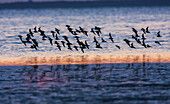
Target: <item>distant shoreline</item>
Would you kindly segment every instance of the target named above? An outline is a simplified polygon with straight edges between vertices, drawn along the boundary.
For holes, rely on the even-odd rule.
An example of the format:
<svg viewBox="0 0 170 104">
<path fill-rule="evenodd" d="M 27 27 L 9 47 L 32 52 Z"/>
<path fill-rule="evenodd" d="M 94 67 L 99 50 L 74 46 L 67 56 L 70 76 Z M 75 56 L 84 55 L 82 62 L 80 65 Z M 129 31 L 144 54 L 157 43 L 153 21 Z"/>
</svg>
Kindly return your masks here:
<svg viewBox="0 0 170 104">
<path fill-rule="evenodd" d="M 0 4 L 0 9 L 25 9 L 30 8 L 34 9 L 45 8 L 84 8 L 91 7 L 89 8 L 102 7 L 129 7 L 138 6 L 136 7 L 141 6 L 170 6 L 170 0 L 128 0 L 124 1 L 126 0 L 118 1 L 119 0 L 115 1 L 68 1 L 70 2 L 66 1 L 49 2 L 22 2 L 8 3 L 4 3 Z"/>
</svg>

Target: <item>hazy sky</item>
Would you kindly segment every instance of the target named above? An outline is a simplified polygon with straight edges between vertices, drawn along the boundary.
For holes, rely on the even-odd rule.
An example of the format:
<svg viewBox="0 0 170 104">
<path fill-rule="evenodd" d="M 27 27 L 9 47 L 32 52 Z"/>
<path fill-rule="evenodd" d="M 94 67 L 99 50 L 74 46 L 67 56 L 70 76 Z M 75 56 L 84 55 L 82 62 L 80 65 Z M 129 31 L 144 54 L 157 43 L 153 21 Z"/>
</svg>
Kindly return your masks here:
<svg viewBox="0 0 170 104">
<path fill-rule="evenodd" d="M 31 0 L 34 1 L 96 1 L 94 0 Z M 0 0 L 0 3 L 5 3 L 9 2 L 7 3 L 12 2 L 21 1 L 26 2 L 30 0 Z"/>
</svg>

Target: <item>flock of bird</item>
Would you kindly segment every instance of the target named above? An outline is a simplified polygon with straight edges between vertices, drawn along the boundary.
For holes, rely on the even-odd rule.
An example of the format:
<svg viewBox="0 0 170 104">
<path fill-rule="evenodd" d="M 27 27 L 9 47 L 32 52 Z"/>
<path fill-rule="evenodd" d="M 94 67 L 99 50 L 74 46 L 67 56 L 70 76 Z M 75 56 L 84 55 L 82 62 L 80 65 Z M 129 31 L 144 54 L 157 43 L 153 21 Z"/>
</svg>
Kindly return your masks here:
<svg viewBox="0 0 170 104">
<path fill-rule="evenodd" d="M 67 36 L 62 36 L 63 39 L 59 39 L 58 35 L 61 35 L 60 30 L 57 28 L 56 27 L 54 31 L 51 31 L 51 33 L 52 39 L 51 37 L 46 35 L 44 30 L 41 29 L 41 27 L 34 27 L 34 30 L 29 29 L 29 33 L 26 36 L 25 40 L 23 40 L 23 36 L 22 35 L 18 35 L 18 36 L 23 44 L 24 44 L 26 47 L 29 42 L 32 45 L 29 47 L 37 50 L 38 46 L 39 48 L 39 44 L 38 42 L 34 37 L 35 33 L 40 33 L 40 37 L 41 36 L 43 41 L 49 41 L 49 42 L 53 47 L 54 43 L 61 52 L 62 48 L 62 47 L 66 47 L 70 50 L 73 51 L 74 48 L 77 51 L 79 51 L 80 48 L 83 53 L 84 53 L 84 49 L 89 49 L 89 45 L 90 46 L 86 40 L 85 41 L 81 41 L 79 35 L 82 34 L 83 34 L 88 37 L 89 36 L 89 32 L 94 34 L 93 42 L 95 43 L 96 48 L 98 48 L 102 49 L 101 43 L 104 42 L 108 42 L 103 38 L 101 36 L 102 32 L 100 27 L 96 26 L 89 31 L 87 31 L 81 27 L 79 25 L 79 29 L 73 29 L 70 25 L 66 25 L 67 30 L 75 37 L 72 38 L 75 38 L 77 45 L 73 45 L 73 42 L 72 44 Z M 134 28 L 132 28 L 132 32 L 133 31 L 135 35 L 132 35 L 131 39 L 135 39 L 135 41 L 141 45 L 146 48 L 148 48 L 153 47 L 150 45 L 145 43 L 146 38 L 145 35 L 150 33 L 149 28 L 148 26 L 146 29 L 144 28 L 141 29 L 143 32 L 142 36 L 139 35 L 137 30 Z M 131 48 L 136 48 L 131 41 L 127 39 L 123 39 L 123 41 L 127 43 L 127 45 Z M 115 42 L 113 37 L 111 33 L 109 33 L 108 36 L 109 41 L 113 43 Z M 159 30 L 157 33 L 157 37 L 161 37 L 160 32 Z M 162 44 L 158 41 L 155 41 L 155 43 L 160 45 Z M 99 42 L 96 37 L 100 37 L 101 39 L 101 41 Z M 121 49 L 122 48 L 118 45 L 114 45 L 119 49 Z"/>
</svg>

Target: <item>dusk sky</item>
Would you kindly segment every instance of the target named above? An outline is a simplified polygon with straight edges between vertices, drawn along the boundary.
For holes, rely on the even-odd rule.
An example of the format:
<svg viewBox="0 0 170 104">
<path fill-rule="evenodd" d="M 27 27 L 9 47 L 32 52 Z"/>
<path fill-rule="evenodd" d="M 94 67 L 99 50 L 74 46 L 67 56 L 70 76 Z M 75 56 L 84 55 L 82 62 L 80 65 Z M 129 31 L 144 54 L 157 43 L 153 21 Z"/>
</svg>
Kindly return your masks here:
<svg viewBox="0 0 170 104">
<path fill-rule="evenodd" d="M 97 1 L 95 0 L 31 0 L 34 1 Z M 0 3 L 7 3 L 12 2 L 16 2 L 20 1 L 25 2 L 30 1 L 28 0 L 0 0 Z M 101 1 L 102 1 L 103 0 L 101 0 Z"/>
</svg>

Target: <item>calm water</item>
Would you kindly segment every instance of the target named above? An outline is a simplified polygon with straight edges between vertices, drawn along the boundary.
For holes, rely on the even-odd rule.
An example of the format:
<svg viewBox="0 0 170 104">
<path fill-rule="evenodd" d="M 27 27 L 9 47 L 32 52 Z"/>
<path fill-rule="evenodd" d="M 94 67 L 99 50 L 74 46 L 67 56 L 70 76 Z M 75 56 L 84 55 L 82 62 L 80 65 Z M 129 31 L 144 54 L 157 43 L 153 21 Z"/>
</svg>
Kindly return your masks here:
<svg viewBox="0 0 170 104">
<path fill-rule="evenodd" d="M 95 104 L 103 103 L 110 104 L 114 103 L 118 104 L 122 103 L 131 104 L 141 104 L 145 103 L 160 104 L 169 104 L 170 102 L 169 97 L 170 99 L 170 83 L 169 74 L 170 64 L 151 64 L 147 63 L 145 64 L 110 64 L 76 65 L 68 65 L 46 66 L 22 66 L 0 67 L 0 102 L 4 104 L 18 104 L 16 103 L 24 104 L 22 103 L 29 104 L 39 103 L 46 104 L 59 103 L 84 104 L 88 103 Z"/>
<path fill-rule="evenodd" d="M 40 103 L 44 104 L 51 103 L 69 103 L 73 104 L 80 103 L 91 103 L 95 104 L 102 103 L 130 103 L 128 104 L 136 103 L 138 104 L 143 103 L 166 104 L 170 103 L 170 88 L 169 90 L 170 82 L 170 54 L 170 7 L 132 7 L 122 7 L 118 8 L 97 8 L 67 9 L 35 9 L 13 10 L 0 10 L 0 103 L 12 104 L 23 103 L 29 104 Z M 77 45 L 74 38 L 68 31 L 64 25 L 71 25 L 72 28 L 77 29 L 81 26 L 88 31 L 95 26 L 100 26 L 102 29 L 102 36 L 96 38 L 100 42 L 103 49 L 96 49 L 93 40 L 94 35 L 90 32 L 88 37 L 82 34 L 79 34 L 80 40 L 84 41 L 86 40 L 90 45 L 90 49 L 86 49 L 84 53 L 75 50 L 71 51 L 66 48 L 62 47 L 62 51 L 58 50 L 55 45 L 51 47 L 49 41 L 42 41 L 39 34 L 34 34 L 39 43 L 39 47 L 37 51 L 30 48 L 30 43 L 26 48 L 21 42 L 17 36 L 21 34 L 25 38 L 29 28 L 33 29 L 36 26 L 42 28 L 47 36 L 52 37 L 50 31 L 56 28 L 60 29 L 61 34 L 59 42 L 63 40 L 62 36 L 68 36 L 70 41 L 75 45 Z M 146 28 L 148 25 L 151 34 L 146 34 L 146 43 L 153 47 L 145 49 L 145 48 L 138 44 L 131 38 L 132 32 L 131 28 L 136 28 L 141 36 L 142 33 L 141 28 Z M 132 49 L 122 40 L 126 38 L 134 42 L 136 49 Z M 116 43 L 112 43 L 108 38 L 108 33 L 111 33 Z M 158 31 L 161 31 L 162 38 L 156 37 Z M 108 43 L 101 43 L 101 37 L 103 37 Z M 89 64 L 90 63 L 115 63 L 115 64 Z M 135 64 L 116 64 L 115 62 L 131 63 Z M 154 44 L 156 40 L 160 41 L 162 45 Z M 81 64 L 79 65 L 55 65 L 57 64 Z M 116 48 L 115 45 L 119 45 L 121 49 Z M 151 63 L 148 62 L 157 62 L 157 64 Z M 18 66 L 10 66 L 12 65 L 20 65 Z M 80 63 L 87 63 L 85 65 Z"/>
</svg>

